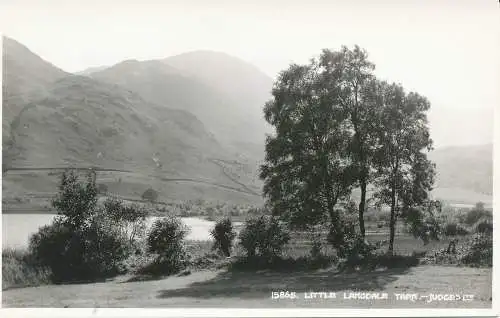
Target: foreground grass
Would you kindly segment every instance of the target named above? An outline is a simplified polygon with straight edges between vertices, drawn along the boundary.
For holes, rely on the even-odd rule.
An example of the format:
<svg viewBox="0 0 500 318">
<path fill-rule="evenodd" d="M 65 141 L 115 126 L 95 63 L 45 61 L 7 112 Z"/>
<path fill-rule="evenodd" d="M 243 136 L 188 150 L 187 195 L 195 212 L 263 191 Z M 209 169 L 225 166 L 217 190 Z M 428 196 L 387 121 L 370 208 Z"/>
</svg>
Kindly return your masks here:
<svg viewBox="0 0 500 318">
<path fill-rule="evenodd" d="M 26 251 L 22 250 L 8 249 L 2 249 L 2 290 L 18 287 L 35 286 L 50 283 L 50 271 L 46 269 L 40 268 L 33 264 Z"/>
<path fill-rule="evenodd" d="M 220 270 L 200 271 L 188 276 L 172 276 L 164 279 L 138 282 L 127 282 L 128 277 L 119 277 L 114 280 L 103 283 L 76 285 L 53 285 L 10 290 L 3 292 L 2 306 L 7 307 L 174 307 L 245 308 L 298 307 L 321 308 L 319 307 L 353 308 L 491 308 L 491 279 L 492 269 L 437 266 L 418 266 L 418 267 L 347 273 L 334 270 L 298 271 L 293 273 L 265 271 L 249 272 Z M 394 294 L 404 292 L 425 295 L 430 293 L 441 294 L 457 293 L 474 295 L 473 300 L 469 302 L 457 301 L 426 302 L 420 299 L 416 302 L 397 300 Z M 389 296 L 387 300 L 362 300 L 344 299 L 343 294 L 354 291 L 386 292 Z M 294 300 L 271 300 L 271 291 L 295 291 L 300 298 Z M 303 294 L 310 291 L 325 292 L 336 292 L 337 299 L 306 299 Z"/>
<path fill-rule="evenodd" d="M 33 265 L 23 250 L 3 249 L 2 290 L 18 287 L 34 286 L 44 284 L 50 284 L 50 274 L 48 270 L 40 269 Z M 294 234 L 292 240 L 284 249 L 282 259 L 277 262 L 273 268 L 278 269 L 282 267 L 287 271 L 326 268 L 333 266 L 335 262 L 334 257 L 336 251 L 324 241 L 321 249 L 324 257 L 316 260 L 311 260 L 310 255 L 312 243 L 308 234 Z M 252 270 L 252 266 L 246 266 L 241 259 L 245 252 L 237 245 L 232 249 L 232 259 L 227 259 L 212 250 L 213 241 L 197 241 L 187 240 L 186 249 L 191 258 L 190 263 L 184 272 L 192 273 L 203 270 L 218 270 L 229 266 L 235 262 L 234 268 L 245 270 Z M 396 235 L 395 253 L 404 256 L 408 256 L 414 253 L 432 253 L 436 250 L 442 249 L 447 247 L 451 238 L 447 238 L 424 245 L 421 240 L 405 234 Z M 154 256 L 147 253 L 143 244 L 141 254 L 132 254 L 125 263 L 127 273 L 132 276 L 131 280 L 142 280 L 161 279 L 168 275 L 148 275 L 143 273 L 139 274 L 140 270 L 153 261 Z M 374 233 L 367 235 L 367 240 L 372 243 L 387 239 L 387 235 Z M 387 250 L 387 244 L 382 244 L 378 252 L 381 253 Z M 262 269 L 265 265 L 253 264 Z"/>
</svg>

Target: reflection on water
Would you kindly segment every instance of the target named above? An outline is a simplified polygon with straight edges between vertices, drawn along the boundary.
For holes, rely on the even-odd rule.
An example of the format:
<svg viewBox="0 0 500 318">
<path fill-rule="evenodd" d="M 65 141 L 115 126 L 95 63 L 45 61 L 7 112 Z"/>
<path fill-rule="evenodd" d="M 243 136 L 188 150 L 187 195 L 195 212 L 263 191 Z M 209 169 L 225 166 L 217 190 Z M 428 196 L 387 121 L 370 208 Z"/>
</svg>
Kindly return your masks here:
<svg viewBox="0 0 500 318">
<path fill-rule="evenodd" d="M 55 217 L 53 214 L 2 214 L 2 248 L 24 248 L 28 246 L 29 236 L 37 231 L 42 226 L 50 224 Z M 211 240 L 209 233 L 215 222 L 193 217 L 188 217 L 186 218 L 182 218 L 183 222 L 190 228 L 190 232 L 187 237 L 188 240 Z M 159 217 L 151 217 L 147 221 L 149 227 L 152 223 Z"/>
</svg>

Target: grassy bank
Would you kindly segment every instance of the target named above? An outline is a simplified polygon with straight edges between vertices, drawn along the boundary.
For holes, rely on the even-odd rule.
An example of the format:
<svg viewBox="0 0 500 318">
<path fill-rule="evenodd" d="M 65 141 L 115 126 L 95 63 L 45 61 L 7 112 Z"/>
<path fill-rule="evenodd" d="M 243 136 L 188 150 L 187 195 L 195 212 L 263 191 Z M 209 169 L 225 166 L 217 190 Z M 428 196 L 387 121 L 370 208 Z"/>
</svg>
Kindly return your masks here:
<svg viewBox="0 0 500 318">
<path fill-rule="evenodd" d="M 2 249 L 2 290 L 19 287 L 36 286 L 50 283 L 50 271 L 46 269 L 38 267 L 30 258 L 26 250 L 12 249 Z"/>
</svg>

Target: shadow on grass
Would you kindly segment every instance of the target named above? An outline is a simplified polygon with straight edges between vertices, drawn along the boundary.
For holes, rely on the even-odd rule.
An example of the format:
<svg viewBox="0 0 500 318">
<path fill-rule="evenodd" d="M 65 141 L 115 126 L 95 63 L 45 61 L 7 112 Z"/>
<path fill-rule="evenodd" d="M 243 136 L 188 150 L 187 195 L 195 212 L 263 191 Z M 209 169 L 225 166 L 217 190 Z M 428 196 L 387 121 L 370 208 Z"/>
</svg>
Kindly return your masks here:
<svg viewBox="0 0 500 318">
<path fill-rule="evenodd" d="M 366 291 L 383 290 L 386 285 L 398 279 L 398 275 L 403 275 L 410 270 L 406 268 L 397 268 L 367 272 L 341 272 L 334 270 L 300 271 L 293 272 L 261 271 L 256 272 L 240 271 L 226 271 L 207 281 L 191 283 L 187 288 L 164 290 L 159 291 L 157 297 L 162 299 L 180 297 L 205 299 L 223 297 L 247 299 L 252 298 L 269 298 L 272 291 L 286 290 L 299 292 L 314 291 L 364 290 Z"/>
</svg>

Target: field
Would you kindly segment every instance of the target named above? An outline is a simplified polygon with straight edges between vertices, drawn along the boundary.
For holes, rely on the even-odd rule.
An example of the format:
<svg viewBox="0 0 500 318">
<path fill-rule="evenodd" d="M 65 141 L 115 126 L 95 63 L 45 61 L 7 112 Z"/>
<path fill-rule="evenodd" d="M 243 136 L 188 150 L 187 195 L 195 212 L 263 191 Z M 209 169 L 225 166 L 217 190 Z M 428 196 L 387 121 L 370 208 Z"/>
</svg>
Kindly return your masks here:
<svg viewBox="0 0 500 318">
<path fill-rule="evenodd" d="M 306 307 L 365 308 L 369 307 L 398 308 L 437 308 L 448 307 L 487 308 L 491 307 L 491 269 L 483 269 L 436 266 L 420 266 L 409 269 L 395 269 L 365 273 L 339 273 L 332 271 L 299 272 L 295 273 L 260 272 L 256 273 L 219 271 L 200 271 L 187 276 L 169 278 L 151 281 L 127 282 L 130 277 L 120 277 L 109 282 L 79 285 L 57 285 L 8 290 L 3 292 L 3 307 L 196 307 L 247 307 Z M 475 296 L 471 302 L 457 301 L 427 302 L 420 300 L 415 302 L 396 300 L 394 293 L 445 294 L 470 294 Z M 374 301 L 343 299 L 343 294 L 353 291 L 371 291 L 388 293 L 388 299 Z M 296 291 L 300 299 L 294 300 L 271 300 L 271 291 Z M 308 291 L 327 292 L 335 292 L 338 299 L 305 299 L 303 293 Z"/>
</svg>

